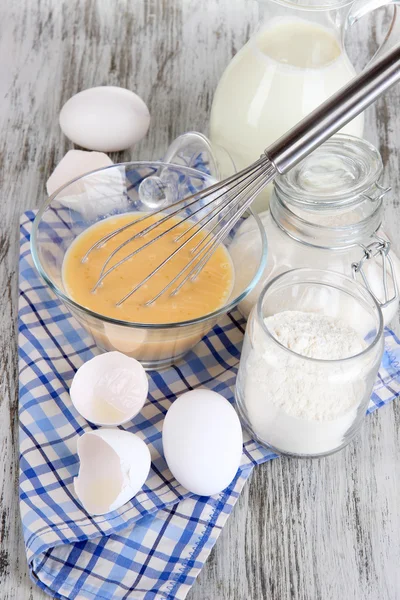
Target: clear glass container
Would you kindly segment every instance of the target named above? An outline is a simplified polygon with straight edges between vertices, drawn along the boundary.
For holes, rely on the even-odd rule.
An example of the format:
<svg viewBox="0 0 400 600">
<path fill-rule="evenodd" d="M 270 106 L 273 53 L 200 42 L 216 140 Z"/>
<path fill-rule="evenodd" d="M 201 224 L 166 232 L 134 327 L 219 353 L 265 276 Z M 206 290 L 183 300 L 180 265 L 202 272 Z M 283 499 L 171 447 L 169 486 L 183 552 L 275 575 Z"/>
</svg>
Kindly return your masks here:
<svg viewBox="0 0 400 600">
<path fill-rule="evenodd" d="M 357 0 L 353 2 L 349 0 L 259 0 L 260 12 L 260 25 L 247 43 L 234 57 L 227 67 L 220 80 L 214 96 L 210 119 L 210 137 L 212 142 L 227 149 L 239 170 L 254 162 L 268 146 L 354 77 L 356 72 L 347 54 L 345 41 L 350 32 L 354 35 L 352 26 L 358 19 L 379 6 L 394 4 L 391 0 Z M 343 132 L 362 137 L 364 117 L 360 115 L 343 128 Z M 266 209 L 272 188 L 268 186 L 253 206 L 256 211 Z M 397 40 L 399 31 L 394 30 L 399 21 L 395 13 L 383 49 L 387 48 L 390 40 Z"/>
<path fill-rule="evenodd" d="M 129 213 L 133 215 L 160 209 L 169 213 L 171 204 L 213 184 L 223 171 L 224 163 L 230 159 L 224 151 L 216 152 L 202 135 L 192 132 L 179 137 L 167 151 L 166 160 L 171 162 L 144 161 L 119 164 L 97 170 L 82 176 L 59 189 L 40 207 L 33 226 L 31 241 L 31 249 L 35 265 L 39 273 L 50 288 L 83 327 L 91 334 L 99 348 L 104 351 L 118 350 L 137 359 L 148 369 L 163 368 L 178 361 L 201 340 L 223 316 L 244 299 L 258 281 L 266 262 L 267 242 L 264 229 L 258 216 L 254 215 L 261 252 L 258 258 L 248 270 L 246 279 L 235 282 L 233 291 L 227 303 L 218 310 L 198 318 L 182 322 L 161 324 L 136 323 L 111 318 L 95 312 L 77 303 L 68 294 L 63 283 L 62 272 L 64 257 L 72 242 L 85 230 L 101 220 L 112 215 Z M 238 227 L 237 223 L 223 242 L 228 251 L 235 238 Z M 184 210 L 196 222 L 199 218 L 194 207 L 187 206 Z"/>
<path fill-rule="evenodd" d="M 382 313 L 376 301 L 364 287 L 350 278 L 330 271 L 310 269 L 295 269 L 276 277 L 265 286 L 250 316 L 247 326 L 236 385 L 235 397 L 241 419 L 253 437 L 276 452 L 297 456 L 319 456 L 329 454 L 343 448 L 358 432 L 363 421 L 381 360 L 384 346 Z M 300 311 L 335 318 L 354 329 L 360 341 L 361 352 L 343 359 L 321 360 L 301 355 L 283 345 L 268 328 L 264 319 L 285 311 Z"/>
<path fill-rule="evenodd" d="M 388 190 L 381 183 L 383 167 L 380 155 L 374 146 L 364 140 L 341 134 L 333 137 L 287 174 L 278 178 L 275 182 L 269 210 L 260 214 L 268 239 L 269 253 L 266 266 L 259 282 L 239 307 L 244 316 L 248 316 L 266 282 L 281 273 L 290 269 L 304 267 L 333 270 L 358 279 L 373 293 L 383 310 L 385 324 L 390 322 L 398 308 L 398 283 L 400 279 L 400 263 L 381 227 L 383 212 L 383 197 Z M 241 226 L 231 251 L 237 261 L 242 260 L 243 268 L 237 270 L 237 278 L 259 254 L 258 243 L 253 235 L 256 230 L 254 221 L 250 218 Z"/>
</svg>

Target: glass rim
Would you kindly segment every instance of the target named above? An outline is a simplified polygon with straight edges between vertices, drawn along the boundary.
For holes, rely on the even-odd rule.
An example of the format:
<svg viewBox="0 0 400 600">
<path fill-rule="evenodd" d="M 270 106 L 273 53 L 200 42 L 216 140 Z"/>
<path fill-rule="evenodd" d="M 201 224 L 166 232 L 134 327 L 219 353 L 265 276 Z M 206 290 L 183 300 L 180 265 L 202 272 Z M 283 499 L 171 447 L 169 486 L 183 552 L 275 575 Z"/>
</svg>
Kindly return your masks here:
<svg viewBox="0 0 400 600">
<path fill-rule="evenodd" d="M 382 337 L 384 328 L 384 324 L 382 311 L 377 301 L 367 289 L 358 282 L 346 275 L 329 270 L 308 268 L 298 268 L 289 270 L 278 275 L 269 281 L 264 287 L 261 292 L 255 307 L 255 312 L 259 323 L 262 329 L 275 344 L 297 358 L 305 360 L 312 363 L 321 364 L 337 364 L 356 360 L 370 352 L 379 342 Z M 351 356 L 339 359 L 321 359 L 305 356 L 294 351 L 288 348 L 276 339 L 264 322 L 263 308 L 263 304 L 265 296 L 272 286 L 281 279 L 291 274 L 314 274 L 328 274 L 351 283 L 371 300 L 377 311 L 379 324 L 373 340 L 369 345 L 360 352 Z M 323 286 L 327 286 L 341 291 L 345 291 L 333 283 L 325 282 L 317 279 L 314 281 L 299 281 L 295 283 L 297 285 L 303 283 L 311 283 Z"/>
<path fill-rule="evenodd" d="M 310 2 L 298 3 L 292 0 L 258 0 L 260 4 L 265 4 L 268 2 L 272 2 L 279 5 L 301 11 L 314 11 L 318 12 L 334 10 L 338 10 L 350 5 L 355 1 L 353 0 L 338 0 L 331 2 L 327 1 L 314 4 Z"/>
<path fill-rule="evenodd" d="M 154 330 L 184 327 L 199 324 L 228 313 L 240 303 L 254 288 L 260 279 L 266 263 L 268 244 L 266 233 L 258 214 L 250 208 L 248 210 L 251 216 L 255 219 L 260 233 L 262 248 L 258 267 L 254 276 L 244 290 L 235 298 L 215 311 L 194 319 L 168 323 L 138 323 L 130 321 L 119 320 L 96 312 L 80 304 L 59 288 L 55 282 L 48 276 L 40 261 L 37 244 L 37 237 L 40 223 L 43 215 L 52 202 L 57 199 L 58 194 L 72 184 L 90 175 L 118 167 L 124 167 L 128 165 L 136 167 L 157 167 L 174 168 L 197 177 L 201 177 L 214 181 L 213 177 L 208 174 L 193 168 L 173 163 L 167 163 L 160 161 L 130 161 L 123 163 L 118 163 L 90 171 L 68 182 L 59 188 L 40 205 L 32 226 L 30 245 L 31 253 L 35 267 L 40 276 L 57 297 L 67 304 L 91 317 L 115 325 L 137 329 L 149 329 Z"/>
</svg>

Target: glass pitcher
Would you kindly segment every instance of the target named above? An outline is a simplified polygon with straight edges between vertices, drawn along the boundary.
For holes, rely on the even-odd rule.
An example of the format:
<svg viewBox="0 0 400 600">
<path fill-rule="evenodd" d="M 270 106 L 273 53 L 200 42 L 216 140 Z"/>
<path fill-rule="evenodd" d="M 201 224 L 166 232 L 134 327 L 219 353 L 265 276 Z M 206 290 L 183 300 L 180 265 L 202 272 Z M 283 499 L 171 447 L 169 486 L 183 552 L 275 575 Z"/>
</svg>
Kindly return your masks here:
<svg viewBox="0 0 400 600">
<path fill-rule="evenodd" d="M 224 72 L 215 93 L 211 112 L 210 131 L 211 141 L 227 149 L 239 171 L 257 159 L 267 146 L 274 141 L 355 76 L 355 70 L 346 53 L 344 43 L 353 24 L 361 17 L 379 7 L 400 2 L 389 0 L 357 0 L 349 6 L 349 0 L 259 0 L 262 19 L 259 28 L 244 47 L 237 53 Z M 395 6 L 389 33 L 377 54 L 388 47 L 392 39 L 398 39 L 400 29 L 397 11 Z M 364 115 L 360 115 L 343 128 L 343 132 L 360 137 L 363 133 Z M 253 206 L 257 210 L 267 209 L 271 187 L 258 198 Z"/>
</svg>

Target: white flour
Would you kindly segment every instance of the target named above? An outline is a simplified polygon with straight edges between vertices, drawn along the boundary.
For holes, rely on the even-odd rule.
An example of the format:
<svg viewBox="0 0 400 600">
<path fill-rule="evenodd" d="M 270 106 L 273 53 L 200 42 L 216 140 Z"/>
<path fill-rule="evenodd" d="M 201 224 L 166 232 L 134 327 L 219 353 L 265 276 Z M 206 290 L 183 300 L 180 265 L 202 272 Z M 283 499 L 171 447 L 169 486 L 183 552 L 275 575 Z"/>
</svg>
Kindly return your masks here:
<svg viewBox="0 0 400 600">
<path fill-rule="evenodd" d="M 364 399 L 365 392 L 364 373 L 358 361 L 351 361 L 339 364 L 309 361 L 280 348 L 262 332 L 259 325 L 253 319 L 253 346 L 246 361 L 243 386 L 245 409 L 254 432 L 264 441 L 281 451 L 297 454 L 317 454 L 332 451 L 344 442 L 344 436 L 356 418 L 359 405 Z M 323 360 L 343 359 L 360 353 L 366 347 L 366 343 L 355 330 L 340 320 L 320 314 L 295 311 L 285 311 L 265 319 L 265 323 L 272 334 L 283 346 L 305 357 Z"/>
</svg>

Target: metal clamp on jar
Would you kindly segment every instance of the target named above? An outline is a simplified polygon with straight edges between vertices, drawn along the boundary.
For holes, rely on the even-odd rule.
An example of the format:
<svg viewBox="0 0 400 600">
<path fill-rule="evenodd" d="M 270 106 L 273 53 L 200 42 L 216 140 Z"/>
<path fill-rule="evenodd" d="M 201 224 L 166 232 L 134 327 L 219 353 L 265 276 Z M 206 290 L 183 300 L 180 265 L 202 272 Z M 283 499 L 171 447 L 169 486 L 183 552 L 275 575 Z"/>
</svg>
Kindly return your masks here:
<svg viewBox="0 0 400 600">
<path fill-rule="evenodd" d="M 364 253 L 359 262 L 352 264 L 353 274 L 355 279 L 359 273 L 361 276 L 364 284 L 368 291 L 373 295 L 380 305 L 382 309 L 387 307 L 398 300 L 398 287 L 394 264 L 390 253 L 391 247 L 391 243 L 387 240 L 375 235 L 376 240 L 364 248 Z M 381 262 L 381 266 L 383 273 L 383 285 L 384 297 L 382 302 L 377 298 L 369 283 L 368 278 L 364 270 L 364 265 L 365 261 L 376 258 L 380 256 Z M 393 289 L 392 294 L 389 293 L 388 284 L 388 279 L 387 274 L 389 270 L 391 279 L 393 283 Z"/>
<path fill-rule="evenodd" d="M 390 188 L 383 186 L 381 182 L 383 167 L 381 156 L 374 146 L 364 140 L 349 135 L 337 135 L 285 175 L 277 178 L 271 199 L 270 210 L 260 214 L 266 232 L 269 246 L 268 260 L 260 281 L 252 292 L 239 306 L 244 315 L 248 316 L 266 282 L 287 270 L 304 267 L 332 270 L 355 278 L 363 282 L 382 308 L 386 325 L 396 313 L 399 299 L 398 286 L 400 279 L 400 262 L 391 247 L 390 241 L 381 229 L 383 200 Z M 230 251 L 236 267 L 236 276 L 239 285 L 242 270 L 259 254 L 253 236 L 256 226 L 250 217 L 242 226 Z"/>
</svg>

